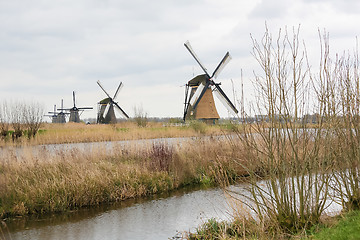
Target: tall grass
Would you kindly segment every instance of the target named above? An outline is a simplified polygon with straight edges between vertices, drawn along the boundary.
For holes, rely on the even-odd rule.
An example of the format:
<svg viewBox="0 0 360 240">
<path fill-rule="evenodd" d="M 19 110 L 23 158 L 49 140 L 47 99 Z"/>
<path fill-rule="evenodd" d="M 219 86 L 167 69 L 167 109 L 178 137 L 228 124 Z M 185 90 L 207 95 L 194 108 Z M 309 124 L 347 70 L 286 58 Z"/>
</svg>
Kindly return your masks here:
<svg viewBox="0 0 360 240">
<path fill-rule="evenodd" d="M 359 211 L 352 211 L 342 216 L 336 218 L 334 224 L 334 221 L 326 226 L 320 226 L 320 229 L 318 233 L 312 235 L 307 239 L 330 240 L 339 240 L 358 239 L 360 234 L 359 221 L 360 223 L 360 215 Z"/>
<path fill-rule="evenodd" d="M 134 122 L 124 122 L 115 124 L 103 125 L 98 124 L 94 125 L 86 125 L 82 123 L 50 124 L 44 124 L 37 135 L 33 139 L 20 138 L 15 142 L 10 141 L 9 137 L 0 139 L 0 146 L 23 145 L 57 144 L 65 143 L 88 142 L 113 141 L 159 138 L 166 138 L 187 137 L 207 135 L 220 135 L 229 131 L 220 126 L 212 126 L 201 123 L 196 123 L 188 125 L 178 126 L 172 126 L 161 123 L 148 121 L 145 127 L 140 127 Z M 192 125 L 201 126 L 196 128 Z M 11 127 L 8 131 L 12 131 Z"/>
<path fill-rule="evenodd" d="M 156 143 L 141 147 L 130 144 L 126 146 L 116 145 L 109 152 L 99 148 L 87 149 L 58 150 L 58 151 L 42 149 L 37 152 L 32 148 L 20 154 L 16 150 L 3 153 L 0 163 L 0 217 L 38 213 L 65 211 L 82 207 L 123 200 L 128 198 L 132 198 L 169 191 L 187 185 L 206 185 L 217 184 L 215 172 L 220 166 L 230 173 L 233 178 L 243 173 L 228 160 L 218 157 L 232 151 L 236 155 L 233 147 L 225 142 L 220 142 L 214 139 L 199 139 L 188 143 L 184 142 L 178 145 L 168 145 L 164 143 Z"/>
</svg>

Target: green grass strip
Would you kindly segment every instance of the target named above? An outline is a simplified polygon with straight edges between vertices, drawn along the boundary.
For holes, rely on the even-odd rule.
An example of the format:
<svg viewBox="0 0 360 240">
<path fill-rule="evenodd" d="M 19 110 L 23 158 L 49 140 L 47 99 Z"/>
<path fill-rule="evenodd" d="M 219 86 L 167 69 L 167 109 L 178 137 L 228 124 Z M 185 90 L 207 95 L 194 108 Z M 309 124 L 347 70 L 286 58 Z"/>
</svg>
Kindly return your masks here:
<svg viewBox="0 0 360 240">
<path fill-rule="evenodd" d="M 334 227 L 322 229 L 321 231 L 313 235 L 313 239 L 326 240 L 356 240 L 360 239 L 360 211 L 357 211 L 349 213 L 344 217 L 346 218 L 341 219 Z"/>
</svg>

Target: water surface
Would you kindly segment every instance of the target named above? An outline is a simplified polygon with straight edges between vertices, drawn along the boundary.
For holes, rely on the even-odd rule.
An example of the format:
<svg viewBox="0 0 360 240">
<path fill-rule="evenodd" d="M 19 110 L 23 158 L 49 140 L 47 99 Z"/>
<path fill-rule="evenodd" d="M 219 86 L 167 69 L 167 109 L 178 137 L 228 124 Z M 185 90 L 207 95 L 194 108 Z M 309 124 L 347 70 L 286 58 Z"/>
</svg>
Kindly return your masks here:
<svg viewBox="0 0 360 240">
<path fill-rule="evenodd" d="M 229 220 L 232 212 L 221 189 L 202 189 L 190 192 L 184 191 L 173 192 L 172 196 L 161 196 L 155 199 L 135 200 L 126 201 L 113 205 L 100 207 L 93 209 L 83 209 L 75 212 L 58 215 L 48 215 L 18 220 L 7 223 L 9 232 L 8 239 L 37 239 L 41 240 L 50 239 L 67 239 L 71 240 L 92 239 L 167 239 L 177 236 L 179 237 L 185 231 L 194 231 L 196 227 L 203 223 L 210 218 L 215 218 L 223 220 Z"/>
</svg>

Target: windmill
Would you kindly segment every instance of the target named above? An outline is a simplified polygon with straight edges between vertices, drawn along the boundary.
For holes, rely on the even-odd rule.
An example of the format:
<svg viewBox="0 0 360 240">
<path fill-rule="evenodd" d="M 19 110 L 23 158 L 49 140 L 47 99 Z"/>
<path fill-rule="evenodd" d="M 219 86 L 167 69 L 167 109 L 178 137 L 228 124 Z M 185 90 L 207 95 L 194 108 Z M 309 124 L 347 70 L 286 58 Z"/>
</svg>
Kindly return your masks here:
<svg viewBox="0 0 360 240">
<path fill-rule="evenodd" d="M 48 112 L 49 114 L 53 114 L 51 115 L 44 115 L 47 116 L 51 117 L 52 121 L 52 123 L 66 123 L 66 115 L 70 113 L 66 113 L 62 111 L 58 112 L 56 112 L 56 105 L 54 105 L 54 111 L 52 112 Z M 61 109 L 63 109 L 63 98 L 61 101 Z"/>
<path fill-rule="evenodd" d="M 118 109 L 121 114 L 126 118 L 130 118 L 118 104 L 115 100 L 116 99 L 119 92 L 122 87 L 122 83 L 121 81 L 113 97 L 110 97 L 110 96 L 106 91 L 101 84 L 99 80 L 98 79 L 97 83 L 102 90 L 103 90 L 107 97 L 99 102 L 98 112 L 97 121 L 99 123 L 115 123 L 117 122 L 114 110 L 114 108 Z"/>
<path fill-rule="evenodd" d="M 91 107 L 79 107 L 81 108 L 76 107 L 75 94 L 74 90 L 73 93 L 73 107 L 68 109 L 61 108 L 57 110 L 61 110 L 69 111 L 70 113 L 69 122 L 80 122 L 80 116 L 79 112 L 81 111 L 81 113 L 85 110 L 90 109 L 94 109 Z"/>
<path fill-rule="evenodd" d="M 185 92 L 185 102 L 183 119 L 184 121 L 194 119 L 201 120 L 210 123 L 215 123 L 215 119 L 216 120 L 220 118 L 215 105 L 213 94 L 214 93 L 229 111 L 234 113 L 238 113 L 237 109 L 223 91 L 220 86 L 221 83 L 215 83 L 213 79 L 217 77 L 226 65 L 231 59 L 229 52 L 226 53 L 224 57 L 214 71 L 212 75 L 210 75 L 193 50 L 188 40 L 184 45 L 200 66 L 205 73 L 206 74 L 199 75 L 190 80 L 186 85 Z"/>
<path fill-rule="evenodd" d="M 54 105 L 54 111 L 52 112 L 47 112 L 52 115 L 44 115 L 50 117 L 52 121 L 52 123 L 58 123 L 58 116 L 59 112 L 56 112 L 56 105 Z"/>
</svg>

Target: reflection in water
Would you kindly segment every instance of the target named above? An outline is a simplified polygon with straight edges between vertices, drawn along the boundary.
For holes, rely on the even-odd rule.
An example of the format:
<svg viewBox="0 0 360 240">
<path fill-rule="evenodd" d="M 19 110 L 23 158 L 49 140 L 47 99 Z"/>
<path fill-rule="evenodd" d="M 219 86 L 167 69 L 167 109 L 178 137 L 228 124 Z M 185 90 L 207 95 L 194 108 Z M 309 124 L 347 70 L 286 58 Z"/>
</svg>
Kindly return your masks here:
<svg viewBox="0 0 360 240">
<path fill-rule="evenodd" d="M 53 215 L 34 218 L 34 217 L 8 223 L 10 234 L 9 239 L 69 239 L 73 240 L 84 239 L 167 239 L 176 235 L 178 231 L 180 232 L 192 230 L 208 219 L 214 217 L 225 220 L 230 217 L 230 210 L 222 190 L 215 189 L 201 190 L 190 192 L 180 192 L 172 193 L 171 197 L 167 196 L 162 196 L 157 199 L 151 199 L 138 201 L 134 200 L 122 202 L 116 205 L 101 207 L 94 209 L 82 210 L 71 213 L 63 214 L 59 216 Z"/>
</svg>

